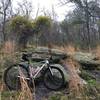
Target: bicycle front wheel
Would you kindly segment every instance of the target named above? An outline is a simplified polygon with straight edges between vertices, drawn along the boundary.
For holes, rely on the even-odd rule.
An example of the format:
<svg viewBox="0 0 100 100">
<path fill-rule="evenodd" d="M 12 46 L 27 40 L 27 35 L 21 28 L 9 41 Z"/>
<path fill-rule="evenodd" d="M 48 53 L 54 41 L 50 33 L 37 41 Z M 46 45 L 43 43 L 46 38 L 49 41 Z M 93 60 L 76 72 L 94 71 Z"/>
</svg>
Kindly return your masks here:
<svg viewBox="0 0 100 100">
<path fill-rule="evenodd" d="M 62 70 L 57 67 L 52 66 L 51 65 L 49 70 L 49 68 L 44 71 L 43 80 L 44 80 L 44 84 L 48 89 L 55 90 L 55 91 L 61 89 L 63 86 L 65 81 L 63 72 L 62 71 Z M 51 70 L 50 71 L 50 69 L 51 69 Z"/>
</svg>

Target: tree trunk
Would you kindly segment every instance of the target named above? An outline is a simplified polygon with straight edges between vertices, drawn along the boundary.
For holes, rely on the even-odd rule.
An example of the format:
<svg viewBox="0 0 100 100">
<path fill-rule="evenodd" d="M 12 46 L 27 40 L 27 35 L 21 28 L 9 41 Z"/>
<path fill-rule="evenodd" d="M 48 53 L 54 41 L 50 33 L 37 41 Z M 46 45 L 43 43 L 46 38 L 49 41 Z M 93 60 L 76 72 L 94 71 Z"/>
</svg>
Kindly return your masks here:
<svg viewBox="0 0 100 100">
<path fill-rule="evenodd" d="M 6 18 L 6 11 L 4 11 L 3 22 L 2 30 L 3 36 L 3 41 L 4 43 L 6 39 L 5 30 Z"/>
<path fill-rule="evenodd" d="M 91 38 L 90 33 L 90 23 L 89 25 L 90 22 L 89 9 L 87 0 L 85 2 L 86 7 L 84 8 L 85 10 L 86 22 L 87 31 L 88 39 L 87 44 L 89 50 L 91 43 L 91 41 L 90 36 Z"/>
</svg>

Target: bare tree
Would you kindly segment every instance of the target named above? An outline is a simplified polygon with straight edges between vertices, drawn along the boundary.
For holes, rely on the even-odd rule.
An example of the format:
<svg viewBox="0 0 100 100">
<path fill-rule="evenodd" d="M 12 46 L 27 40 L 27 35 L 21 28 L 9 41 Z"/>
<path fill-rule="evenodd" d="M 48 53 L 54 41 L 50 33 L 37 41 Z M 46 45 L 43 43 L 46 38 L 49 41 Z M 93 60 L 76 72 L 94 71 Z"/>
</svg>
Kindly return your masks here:
<svg viewBox="0 0 100 100">
<path fill-rule="evenodd" d="M 20 14 L 26 17 L 27 18 L 29 18 L 33 10 L 32 3 L 27 0 L 23 0 L 21 4 L 21 2 L 18 2 L 17 14 Z"/>
<path fill-rule="evenodd" d="M 35 18 L 37 18 L 40 10 L 40 4 L 38 2 L 37 7 L 36 14 Z"/>
<path fill-rule="evenodd" d="M 3 37 L 3 41 L 7 40 L 6 39 L 5 27 L 6 23 L 7 15 L 10 5 L 11 7 L 11 2 L 13 1 L 10 0 L 1 0 L 0 2 L 1 8 L 2 20 L 2 31 Z"/>
<path fill-rule="evenodd" d="M 91 32 L 92 30 L 91 31 L 91 26 L 93 26 L 93 23 L 92 23 L 94 19 L 96 19 L 100 18 L 99 14 L 100 14 L 99 6 L 97 5 L 100 3 L 96 2 L 99 0 L 60 0 L 60 3 L 63 5 L 65 5 L 69 3 L 70 2 L 74 3 L 76 6 L 76 8 L 79 12 L 80 10 L 82 15 L 80 15 L 85 17 L 83 17 L 84 19 L 84 24 L 86 32 L 85 30 L 84 34 L 86 34 L 83 36 L 87 36 L 85 38 L 87 46 L 87 47 L 91 47 L 92 43 L 93 43 L 93 39 L 91 37 L 93 34 L 93 32 Z M 96 36 L 95 33 L 94 34 L 94 36 Z M 77 14 L 79 13 L 78 11 Z"/>
</svg>

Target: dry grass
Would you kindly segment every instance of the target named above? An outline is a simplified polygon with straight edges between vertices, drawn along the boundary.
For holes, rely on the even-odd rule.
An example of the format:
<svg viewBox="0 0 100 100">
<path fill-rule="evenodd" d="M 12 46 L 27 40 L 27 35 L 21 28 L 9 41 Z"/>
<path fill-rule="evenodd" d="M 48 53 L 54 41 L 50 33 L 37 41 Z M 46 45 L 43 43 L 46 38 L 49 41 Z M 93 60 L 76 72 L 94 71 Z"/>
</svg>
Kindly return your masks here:
<svg viewBox="0 0 100 100">
<path fill-rule="evenodd" d="M 21 91 L 19 95 L 17 96 L 17 100 L 35 100 L 35 92 L 32 93 L 27 83 L 24 79 L 21 79 L 21 84 L 22 88 L 21 86 Z"/>
<path fill-rule="evenodd" d="M 6 90 L 8 89 L 4 87 L 6 86 L 2 83 L 1 85 L 0 83 L 0 88 L 1 96 L 2 100 L 36 100 L 35 97 L 35 86 L 33 82 L 34 89 L 33 87 L 32 91 L 33 90 L 32 92 L 30 88 L 29 86 L 30 85 L 28 85 L 26 80 L 22 78 L 20 78 L 21 86 L 21 90 L 17 91 L 12 91 Z M 20 72 L 21 77 L 25 77 L 21 71 Z M 3 95 L 2 96 L 2 94 L 3 94 Z M 5 96 L 5 94 L 6 94 L 6 95 Z"/>
<path fill-rule="evenodd" d="M 61 62 L 64 64 L 68 71 L 70 75 L 68 76 L 70 76 L 69 85 L 69 89 L 70 93 L 74 94 L 74 98 L 75 97 L 78 96 L 76 97 L 80 96 L 83 90 L 84 85 L 83 84 L 80 77 L 77 72 L 77 69 L 81 68 L 80 67 L 80 65 L 75 61 L 71 58 L 67 59 Z M 77 51 L 79 51 L 79 49 L 74 47 L 75 46 L 68 45 L 70 46 L 62 47 L 56 47 L 56 48 L 61 50 L 65 52 L 67 54 L 71 56 L 72 55 Z"/>
<path fill-rule="evenodd" d="M 62 46 L 52 46 L 52 48 L 56 48 L 56 49 L 64 51 L 66 53 L 72 54 L 76 52 L 74 51 L 78 51 L 79 49 L 74 47 L 73 45 L 69 45 L 64 47 Z"/>
<path fill-rule="evenodd" d="M 3 82 L 4 81 L 0 78 L 0 95 L 2 100 L 35 100 L 35 91 L 34 93 L 35 89 L 33 92 L 33 94 L 31 91 L 26 81 L 23 79 L 19 80 L 21 81 L 21 87 L 22 85 L 21 90 L 22 91 L 10 91 L 8 90 Z M 8 67 L 17 61 L 17 58 L 15 52 L 15 44 L 13 42 L 9 41 L 7 41 L 1 50 L 0 55 L 0 66 L 1 64 L 0 69 L 0 77 L 4 77 L 3 76 L 3 73 L 6 67 L 7 68 Z"/>
<path fill-rule="evenodd" d="M 62 51 L 70 57 L 72 57 L 76 52 L 81 51 L 79 48 L 72 45 L 68 45 L 64 47 L 62 46 L 53 46 L 51 47 Z"/>
<path fill-rule="evenodd" d="M 70 62 L 71 61 L 72 65 L 74 65 L 75 68 L 75 70 L 78 70 L 80 67 L 79 63 L 77 61 L 74 61 L 71 56 L 73 56 L 75 54 L 75 52 L 80 51 L 80 49 L 79 48 L 75 48 L 74 46 L 70 45 L 64 47 L 63 46 L 58 47 L 58 46 L 53 46 L 53 48 L 59 49 L 58 50 L 60 50 L 66 53 L 65 54 L 69 55 L 70 57 L 69 59 L 67 59 L 67 62 Z M 72 60 L 72 61 L 71 60 Z"/>
<path fill-rule="evenodd" d="M 15 42 L 13 41 L 6 41 L 1 51 L 5 52 L 3 53 L 9 53 L 7 54 L 11 53 L 9 54 L 14 53 L 15 49 Z"/>
<path fill-rule="evenodd" d="M 80 77 L 76 71 L 76 69 L 79 69 L 80 67 L 79 63 L 78 63 L 71 58 L 68 59 L 64 61 L 63 62 L 63 63 L 66 67 L 70 75 L 69 87 L 69 91 L 70 91 L 69 97 L 72 97 L 67 100 L 90 100 L 94 98 L 98 98 L 98 95 L 95 94 L 99 94 L 97 90 L 94 88 L 93 90 L 93 94 L 94 92 L 95 96 L 92 94 L 91 96 L 91 90 L 88 88 L 90 87 L 88 87 L 82 83 L 82 81 Z M 80 50 L 75 48 L 76 47 L 70 46 L 66 47 L 63 49 L 63 51 L 66 53 L 72 55 L 77 51 L 81 51 Z M 98 55 L 96 56 L 100 58 L 100 46 L 98 46 L 95 50 L 95 54 Z M 62 50 L 62 48 L 60 49 Z M 92 50 L 91 51 L 92 53 Z"/>
<path fill-rule="evenodd" d="M 69 84 L 70 94 L 71 96 L 69 97 L 73 97 L 70 99 L 67 100 L 75 100 L 75 99 L 72 98 L 78 98 L 76 99 L 80 100 L 90 100 L 87 95 L 86 92 L 87 91 L 89 91 L 89 89 L 84 87 L 84 86 L 81 82 L 80 78 L 76 71 L 77 68 L 78 70 L 80 66 L 79 65 L 79 64 L 71 59 L 67 59 L 69 60 L 66 60 L 63 62 L 64 64 L 68 70 L 70 74 L 70 79 Z M 9 99 L 6 100 L 33 100 L 33 99 L 35 100 L 35 85 L 33 89 L 34 89 L 33 93 L 31 92 L 29 86 L 28 88 L 27 82 L 23 79 L 21 79 L 21 85 L 22 87 L 18 94 L 14 96 L 9 96 Z M 9 54 L 13 59 L 12 55 L 15 49 L 14 44 L 13 46 L 11 42 L 7 42 L 2 50 L 3 51 L 5 52 L 3 58 L 1 55 L 0 58 L 1 62 L 0 64 L 3 64 L 5 62 L 4 59 L 5 58 L 8 56 L 5 54 Z M 69 45 L 69 46 L 64 47 L 52 46 L 54 48 L 59 49 L 63 51 L 68 54 L 72 55 L 77 51 L 79 51 L 79 49 L 74 47 L 74 46 Z M 95 49 L 95 53 L 100 57 L 100 46 L 99 46 Z M 0 91 L 4 91 L 5 89 L 3 84 L 1 85 L 0 83 L 1 87 L 0 88 Z M 82 99 L 82 96 L 84 96 L 84 98 Z M 64 99 L 66 100 L 68 99 Z M 81 99 L 80 98 L 81 96 Z"/>
<path fill-rule="evenodd" d="M 75 63 L 75 61 L 74 63 L 72 59 L 68 59 L 70 60 L 65 60 L 64 63 L 70 75 L 69 87 L 70 91 L 71 92 L 75 94 L 76 95 L 80 95 L 80 89 L 82 91 L 84 85 L 83 84 L 80 77 L 79 76 L 76 70 Z"/>
<path fill-rule="evenodd" d="M 20 95 L 19 95 L 17 100 L 26 100 L 24 99 L 31 100 L 35 100 L 35 86 L 34 82 L 33 80 L 33 85 L 34 87 L 31 89 L 27 83 L 27 82 L 24 78 L 20 78 L 21 86 L 21 90 Z M 25 76 L 21 70 L 19 70 L 19 72 L 21 77 L 25 77 Z M 32 92 L 33 92 L 33 93 L 32 94 Z"/>
<path fill-rule="evenodd" d="M 11 41 L 6 41 L 3 47 L 0 51 L 0 62 L 1 66 L 5 66 L 2 64 L 5 64 L 6 60 L 12 60 L 14 63 L 15 61 L 16 60 L 12 58 L 15 58 L 15 43 Z"/>
<path fill-rule="evenodd" d="M 100 46 L 97 46 L 93 51 L 93 53 L 97 54 L 95 55 L 100 58 Z"/>
</svg>

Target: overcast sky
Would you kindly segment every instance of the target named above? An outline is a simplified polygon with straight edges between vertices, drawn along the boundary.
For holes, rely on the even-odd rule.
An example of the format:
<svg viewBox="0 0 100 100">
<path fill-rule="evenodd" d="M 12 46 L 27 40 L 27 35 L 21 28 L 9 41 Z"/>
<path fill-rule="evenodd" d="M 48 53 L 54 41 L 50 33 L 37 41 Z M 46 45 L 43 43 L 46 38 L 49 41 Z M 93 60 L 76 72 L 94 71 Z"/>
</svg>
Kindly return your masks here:
<svg viewBox="0 0 100 100">
<path fill-rule="evenodd" d="M 34 12 L 32 13 L 35 13 L 37 11 L 38 5 L 40 10 L 42 9 L 44 8 L 46 11 L 52 12 L 52 7 L 54 7 L 54 9 L 58 17 L 57 16 L 57 20 L 59 20 L 60 21 L 64 19 L 65 14 L 66 14 L 70 11 L 72 11 L 74 5 L 72 4 L 71 3 L 65 6 L 61 6 L 59 3 L 59 0 L 27 0 L 32 2 L 33 10 Z M 13 0 L 15 6 L 17 6 L 17 2 L 21 2 L 24 0 Z M 41 11 L 39 13 L 40 16 L 42 14 Z"/>
</svg>

